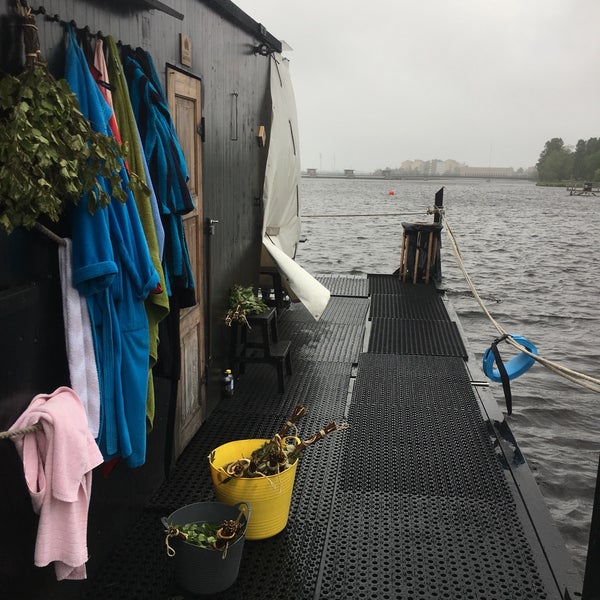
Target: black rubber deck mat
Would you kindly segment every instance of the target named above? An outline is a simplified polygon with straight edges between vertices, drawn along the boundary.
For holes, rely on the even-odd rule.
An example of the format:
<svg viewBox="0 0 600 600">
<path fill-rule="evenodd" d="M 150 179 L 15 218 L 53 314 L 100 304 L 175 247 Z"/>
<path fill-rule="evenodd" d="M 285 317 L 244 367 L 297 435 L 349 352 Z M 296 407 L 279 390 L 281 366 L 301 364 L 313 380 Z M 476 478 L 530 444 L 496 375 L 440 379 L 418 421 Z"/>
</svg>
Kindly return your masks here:
<svg viewBox="0 0 600 600">
<path fill-rule="evenodd" d="M 369 306 L 369 299 L 360 297 L 331 297 L 328 304 L 318 322 L 357 324 L 363 325 L 367 317 Z M 298 322 L 299 321 L 312 323 L 316 322 L 305 307 L 301 304 L 296 304 L 292 305 L 289 309 L 283 312 L 278 318 L 279 322 L 292 321 Z"/>
<path fill-rule="evenodd" d="M 542 577 L 539 572 L 529 538 L 520 521 L 517 508 L 460 358 L 451 358 L 365 354 L 360 357 L 357 378 L 348 417 L 352 425 L 345 439 L 338 490 L 344 511 L 332 514 L 331 526 L 345 542 L 327 545 L 325 571 L 329 588 L 321 590 L 322 598 L 350 598 L 350 591 L 368 581 L 363 598 L 513 598 L 516 590 L 521 598 L 547 598 Z M 382 588 L 390 595 L 380 596 Z M 382 552 L 373 552 L 376 545 Z"/>
<path fill-rule="evenodd" d="M 362 354 L 360 358 L 348 419 L 352 426 L 347 437 L 348 443 L 342 486 L 347 491 L 395 491 L 420 495 L 451 496 L 493 499 L 509 502 L 510 494 L 475 397 L 462 358 Z M 362 471 L 359 465 L 365 464 L 361 440 L 366 431 L 369 436 L 369 452 L 374 464 L 386 464 L 386 477 L 377 469 Z"/>
<path fill-rule="evenodd" d="M 308 322 L 296 323 L 283 321 L 279 327 L 280 339 L 288 339 L 292 341 L 292 359 L 338 362 L 357 362 L 358 354 L 362 351 L 364 335 L 364 326 L 357 324 L 345 324 L 322 322 Z"/>
<path fill-rule="evenodd" d="M 371 304 L 370 317 L 375 318 L 380 317 L 442 321 L 449 321 L 450 319 L 443 301 L 439 295 L 430 291 L 423 287 L 423 291 L 414 291 L 402 295 L 380 294 L 373 294 L 371 297 Z"/>
<path fill-rule="evenodd" d="M 238 581 L 229 589 L 212 597 L 217 599 L 256 600 L 276 599 L 315 600 L 314 591 L 318 584 L 321 562 L 326 542 L 331 506 L 334 501 L 337 466 L 335 458 L 340 456 L 345 431 L 333 435 L 306 450 L 298 465 L 288 523 L 284 531 L 268 540 L 246 541 Z M 190 479 L 198 479 L 197 489 L 203 491 L 189 498 L 180 496 L 172 498 L 172 506 L 147 510 L 139 524 L 123 542 L 88 591 L 86 599 L 160 600 L 190 598 L 174 581 L 172 560 L 166 557 L 163 529 L 159 518 L 189 503 L 214 499 L 210 477 L 201 456 L 212 443 L 208 439 L 199 444 L 200 435 L 195 438 L 190 451 L 197 456 L 194 462 L 187 460 L 182 472 Z M 139 543 L 145 547 L 137 552 Z M 181 482 L 171 483 L 171 489 Z M 153 570 L 146 578 L 147 569 Z"/>
<path fill-rule="evenodd" d="M 308 310 L 304 306 L 304 305 L 298 302 L 290 304 L 290 306 L 279 314 L 278 315 L 278 324 L 283 321 L 306 322 L 314 322 L 315 320 Z"/>
<path fill-rule="evenodd" d="M 526 540 L 515 522 L 500 512 L 494 504 L 453 498 L 409 496 L 401 493 L 369 492 L 362 493 L 339 493 L 338 503 L 340 510 L 332 514 L 330 527 L 339 543 L 327 543 L 323 565 L 323 579 L 315 598 L 333 600 L 356 598 L 363 600 L 513 600 L 558 598 L 549 595 Z"/>
<path fill-rule="evenodd" d="M 332 323 L 358 324 L 362 327 L 366 321 L 370 303 L 367 298 L 344 297 L 332 297 L 321 317 L 320 321 Z"/>
<path fill-rule="evenodd" d="M 299 402 L 311 411 L 298 425 L 302 437 L 308 436 L 331 420 L 342 421 L 346 414 L 350 429 L 333 434 L 306 450 L 298 465 L 288 524 L 283 532 L 267 540 L 246 542 L 238 580 L 230 589 L 212 598 L 227 600 L 424 600 L 546 600 L 560 598 L 523 505 L 503 469 L 504 454 L 494 445 L 495 437 L 482 418 L 462 357 L 449 357 L 362 353 L 364 326 L 359 317 L 366 303 L 332 303 L 332 321 L 306 322 L 281 316 L 280 335 L 292 341 L 293 373 L 279 394 L 274 369 L 266 365 L 248 365 L 245 375 L 236 381 L 235 396 L 220 403 L 182 454 L 169 478 L 148 502 L 144 513 L 94 578 L 85 584 L 84 600 L 181 600 L 191 598 L 175 584 L 172 561 L 166 557 L 163 528 L 159 519 L 188 504 L 214 498 L 207 457 L 212 449 L 231 440 L 271 437 Z M 418 301 L 417 293 L 437 297 L 429 291 L 405 292 Z"/>
<path fill-rule="evenodd" d="M 416 294 L 440 294 L 434 283 L 424 284 L 426 283 L 412 283 L 412 281 L 401 281 L 397 275 L 384 275 L 370 274 L 368 277 L 370 295 L 377 294 L 399 294 L 404 295 L 413 293 Z"/>
<path fill-rule="evenodd" d="M 459 356 L 467 360 L 468 356 L 456 323 L 449 321 L 428 321 L 412 319 L 374 318 L 372 322 L 368 351 L 372 353 L 428 355 L 437 356 Z"/>
<path fill-rule="evenodd" d="M 326 287 L 330 292 L 332 296 L 344 296 L 367 297 L 369 294 L 369 287 L 367 277 L 355 277 L 336 275 L 331 275 L 321 274 L 316 276 L 316 279 Z"/>
<path fill-rule="evenodd" d="M 427 286 L 420 284 L 416 285 L 404 283 L 399 279 L 398 275 L 380 274 L 368 274 L 368 280 L 369 294 L 397 294 L 410 285 L 411 287 L 424 288 L 435 287 L 433 286 Z"/>
<path fill-rule="evenodd" d="M 297 425 L 301 437 L 308 438 L 331 421 L 342 422 L 344 418 L 352 369 L 351 363 L 295 361 L 296 377 L 291 379 L 284 394 L 277 394 L 275 385 L 268 394 L 261 384 L 261 371 L 270 370 L 268 365 L 252 365 L 252 375 L 245 375 L 236 382 L 237 391 L 232 398 L 223 400 L 204 424 L 180 457 L 170 477 L 148 501 L 147 506 L 155 510 L 172 510 L 212 494 L 212 486 L 206 477 L 209 472 L 207 458 L 210 452 L 220 445 L 233 440 L 253 438 L 270 438 L 280 427 L 296 405 L 300 404 L 308 408 L 308 413 Z M 265 372 L 263 376 L 271 382 L 270 372 Z"/>
<path fill-rule="evenodd" d="M 172 562 L 167 556 L 165 548 L 165 537 L 160 519 L 169 515 L 158 512 L 146 511 L 132 528 L 125 533 L 123 541 L 117 545 L 112 555 L 99 574 L 86 582 L 81 596 L 82 600 L 168 600 L 176 588 Z"/>
<path fill-rule="evenodd" d="M 233 397 L 223 400 L 215 410 L 215 414 L 225 413 L 258 414 L 268 417 L 282 413 L 289 414 L 296 405 L 301 404 L 309 410 L 309 414 L 302 421 L 315 416 L 321 421 L 331 416 L 340 417 L 338 406 L 344 406 L 348 392 L 349 383 L 352 373 L 352 363 L 306 361 L 294 358 L 293 363 L 294 374 L 286 382 L 286 388 L 283 394 L 273 393 L 275 391 L 271 386 L 271 393 L 266 393 L 262 381 L 261 372 L 265 378 L 273 379 L 272 368 L 266 365 L 250 365 L 243 376 L 236 381 L 236 391 Z"/>
<path fill-rule="evenodd" d="M 213 413 L 203 425 L 179 458 L 169 477 L 146 504 L 147 508 L 169 514 L 178 508 L 191 503 L 211 498 L 213 494 L 208 459 L 210 452 L 217 447 L 230 441 L 242 439 L 269 438 L 277 431 L 289 414 L 282 411 L 267 415 L 253 412 L 242 413 L 222 414 Z"/>
</svg>

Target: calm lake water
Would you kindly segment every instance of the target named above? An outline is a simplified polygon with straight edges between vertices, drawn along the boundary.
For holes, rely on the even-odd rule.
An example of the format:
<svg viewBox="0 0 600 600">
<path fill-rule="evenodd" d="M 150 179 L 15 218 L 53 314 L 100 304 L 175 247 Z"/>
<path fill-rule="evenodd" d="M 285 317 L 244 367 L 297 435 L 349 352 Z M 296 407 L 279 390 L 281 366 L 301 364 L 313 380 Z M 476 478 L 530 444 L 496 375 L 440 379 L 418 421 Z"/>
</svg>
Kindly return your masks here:
<svg viewBox="0 0 600 600">
<path fill-rule="evenodd" d="M 597 257 L 600 225 L 600 197 L 569 196 L 565 189 L 536 187 L 533 183 L 496 180 L 401 181 L 312 179 L 301 180 L 303 233 L 309 239 L 298 247 L 297 261 L 311 273 L 358 275 L 370 273 L 392 273 L 399 265 L 402 231 L 401 222 L 431 221 L 424 211 L 432 205 L 436 190 L 445 185 L 444 200 L 447 220 L 457 240 L 466 269 L 492 315 L 507 331 L 522 335 L 534 342 L 542 356 L 595 377 L 600 377 L 600 307 L 600 262 Z M 512 381 L 513 415 L 507 418 L 551 512 L 583 579 L 600 445 L 600 395 L 576 385 L 535 364 L 524 376 Z M 445 233 L 442 237 L 442 268 L 445 287 L 461 321 L 471 348 L 479 359 L 498 333 L 470 294 Z M 491 384 L 500 407 L 505 407 L 501 384 Z"/>
</svg>

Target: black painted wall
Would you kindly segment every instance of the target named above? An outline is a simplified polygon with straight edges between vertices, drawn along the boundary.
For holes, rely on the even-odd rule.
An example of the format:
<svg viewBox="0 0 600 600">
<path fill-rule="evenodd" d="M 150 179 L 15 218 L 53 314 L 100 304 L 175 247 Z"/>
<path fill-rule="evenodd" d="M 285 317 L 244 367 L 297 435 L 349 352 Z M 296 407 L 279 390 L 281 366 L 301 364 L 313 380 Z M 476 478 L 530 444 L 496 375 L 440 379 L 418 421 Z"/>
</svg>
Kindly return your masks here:
<svg viewBox="0 0 600 600">
<path fill-rule="evenodd" d="M 209 406 L 214 406 L 219 396 L 218 374 L 225 367 L 228 330 L 223 323 L 228 288 L 234 283 L 252 284 L 258 280 L 262 210 L 261 195 L 267 148 L 259 148 L 255 138 L 259 125 L 268 126 L 270 116 L 269 59 L 253 52 L 255 45 L 266 41 L 278 50 L 279 42 L 227 0 L 167 0 L 168 5 L 184 15 L 183 21 L 145 5 L 143 0 L 41 0 L 32 7 L 44 6 L 47 14 L 36 17 L 43 56 L 55 76 L 62 76 L 64 51 L 62 26 L 46 17 L 54 15 L 126 43 L 148 49 L 163 79 L 166 63 L 188 71 L 202 79 L 205 138 L 203 145 L 203 193 L 205 218 L 219 221 L 207 242 L 206 277 L 201 289 L 206 298 L 209 369 Z M 50 393 L 59 385 L 69 385 L 64 343 L 56 244 L 37 232 L 17 231 L 9 236 L 0 231 L 0 430 L 6 430 L 37 393 Z M 91 558 L 87 568 L 90 577 L 139 512 L 145 499 L 165 479 L 164 463 L 168 385 L 156 381 L 156 425 L 149 437 L 147 462 L 135 471 L 119 465 L 107 478 L 95 472 L 88 538 Z M 35 521 L 22 476 L 22 469 L 11 441 L 0 440 L 0 515 L 5 529 L 0 543 L 0 590 L 12 590 L 12 597 L 67 598 L 76 593 L 76 586 L 55 584 L 53 570 L 32 568 Z M 23 62 L 21 33 L 15 19 L 13 0 L 0 0 L 0 73 L 18 73 Z M 183 33 L 192 39 L 192 68 L 184 68 L 179 61 L 179 36 Z M 60 235 L 69 235 L 65 222 L 52 226 Z M 237 99 L 237 124 L 232 123 L 231 102 Z"/>
</svg>

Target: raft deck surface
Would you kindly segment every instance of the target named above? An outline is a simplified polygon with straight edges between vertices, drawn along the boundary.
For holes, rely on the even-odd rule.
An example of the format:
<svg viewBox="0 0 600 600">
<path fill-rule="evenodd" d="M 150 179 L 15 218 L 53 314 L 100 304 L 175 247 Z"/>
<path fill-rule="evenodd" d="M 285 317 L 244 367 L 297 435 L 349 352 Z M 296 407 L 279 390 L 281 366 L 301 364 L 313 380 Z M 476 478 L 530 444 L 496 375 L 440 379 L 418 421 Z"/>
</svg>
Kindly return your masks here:
<svg viewBox="0 0 600 600">
<path fill-rule="evenodd" d="M 288 524 L 283 532 L 268 540 L 246 541 L 238 582 L 216 598 L 270 600 L 363 599 L 562 599 L 566 584 L 556 562 L 565 553 L 515 444 L 509 444 L 511 455 L 506 455 L 506 441 L 488 419 L 465 364 L 468 356 L 456 324 L 451 319 L 441 295 L 434 286 L 402 284 L 391 275 L 362 278 L 322 277 L 333 296 L 320 321 L 315 323 L 301 305 L 294 305 L 280 316 L 280 338 L 292 340 L 293 375 L 286 382 L 286 392 L 278 394 L 276 373 L 269 365 L 252 365 L 236 383 L 235 396 L 221 402 L 184 452 L 168 481 L 151 498 L 139 522 L 100 574 L 86 582 L 84 598 L 162 599 L 187 597 L 174 580 L 172 559 L 167 558 L 160 518 L 189 503 L 214 499 L 207 459 L 211 449 L 234 439 L 271 437 L 298 403 L 310 410 L 298 426 L 305 438 L 332 420 L 350 422 L 350 429 L 332 435 L 307 450 L 299 463 Z M 531 489 L 534 506 L 526 498 Z M 514 475 L 521 466 L 527 473 Z"/>
</svg>

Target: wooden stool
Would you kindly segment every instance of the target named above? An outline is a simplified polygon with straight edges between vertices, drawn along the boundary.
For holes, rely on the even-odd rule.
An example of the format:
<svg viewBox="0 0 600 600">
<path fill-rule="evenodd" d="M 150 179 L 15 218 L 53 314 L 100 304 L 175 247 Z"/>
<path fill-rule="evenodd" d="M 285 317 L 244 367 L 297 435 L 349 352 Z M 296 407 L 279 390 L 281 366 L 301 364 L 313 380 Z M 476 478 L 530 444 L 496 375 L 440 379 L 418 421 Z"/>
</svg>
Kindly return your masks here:
<svg viewBox="0 0 600 600">
<path fill-rule="evenodd" d="M 265 363 L 273 365 L 276 369 L 278 378 L 278 388 L 281 393 L 285 390 L 285 373 L 292 374 L 291 353 L 291 341 L 279 341 L 277 326 L 277 312 L 274 307 L 263 313 L 247 316 L 248 323 L 256 332 L 249 341 L 248 336 L 248 328 L 236 322 L 232 323 L 231 357 L 234 373 L 244 374 L 246 363 Z M 241 327 L 241 334 L 237 335 Z"/>
<path fill-rule="evenodd" d="M 422 281 L 428 285 L 432 274 L 432 267 L 437 267 L 436 274 L 439 270 L 438 261 L 439 244 L 441 228 L 441 224 L 415 223 L 402 223 L 404 230 L 402 241 L 399 275 L 403 283 L 410 275 L 413 284 Z M 425 260 L 421 257 L 421 252 L 426 253 Z"/>
</svg>

